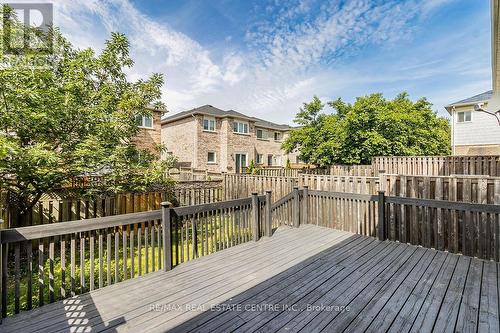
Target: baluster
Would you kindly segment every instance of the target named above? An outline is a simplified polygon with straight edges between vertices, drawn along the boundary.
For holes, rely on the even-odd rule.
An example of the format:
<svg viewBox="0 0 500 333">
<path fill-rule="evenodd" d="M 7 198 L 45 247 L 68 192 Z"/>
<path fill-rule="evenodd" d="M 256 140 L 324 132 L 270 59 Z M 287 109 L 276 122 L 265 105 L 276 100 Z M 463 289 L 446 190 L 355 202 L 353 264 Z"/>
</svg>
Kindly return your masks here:
<svg viewBox="0 0 500 333">
<path fill-rule="evenodd" d="M 107 279 L 106 283 L 107 285 L 111 285 L 112 284 L 111 277 L 111 257 L 112 253 L 111 250 L 112 242 L 111 233 L 110 228 L 106 229 L 106 256 L 107 266 L 106 264 L 107 272 Z"/>
<path fill-rule="evenodd" d="M 99 230 L 98 233 L 98 254 L 99 260 L 98 259 L 99 268 L 98 266 L 99 284 L 99 288 L 103 288 L 103 234 L 104 230 Z"/>
<path fill-rule="evenodd" d="M 142 224 L 139 224 L 138 229 L 137 239 L 138 261 L 138 275 L 141 276 L 142 276 Z"/>
<path fill-rule="evenodd" d="M 71 268 L 70 266 L 71 282 L 71 296 L 75 296 L 76 294 L 76 245 L 75 234 L 71 234 L 70 247 L 70 262 Z"/>
<path fill-rule="evenodd" d="M 39 261 L 38 268 L 38 275 L 39 295 L 39 306 L 42 306 L 44 303 L 44 248 L 43 239 L 39 239 L 38 250 L 38 257 Z M 4 254 L 5 260 L 5 267 L 6 265 L 6 259 L 7 253 Z M 6 270 L 5 268 L 4 273 L 6 275 L 7 268 Z M 3 310 L 6 307 L 2 306 Z"/>
<path fill-rule="evenodd" d="M 80 288 L 81 294 L 85 292 L 85 241 L 85 233 L 81 233 L 80 236 Z"/>
<path fill-rule="evenodd" d="M 20 244 L 21 243 L 17 242 L 14 245 L 15 268 L 14 266 L 15 273 L 15 287 L 14 291 L 15 297 L 14 295 L 15 301 L 15 313 L 18 314 L 20 309 L 19 299 L 20 295 L 19 293 L 20 289 Z"/>
<path fill-rule="evenodd" d="M 32 241 L 27 241 L 26 245 L 27 259 L 27 279 L 28 277 L 27 286 L 27 308 L 28 310 L 32 309 L 32 300 L 33 286 L 32 282 L 33 268 L 33 258 L 32 245 Z"/>
<path fill-rule="evenodd" d="M 90 231 L 89 239 L 90 245 L 90 278 L 89 285 L 90 291 L 94 290 L 94 244 L 94 231 Z"/>
<path fill-rule="evenodd" d="M 118 228 L 114 228 L 115 248 L 114 247 L 115 253 L 114 252 L 115 268 L 115 283 L 117 283 L 120 281 L 119 276 L 119 230 Z"/>
<path fill-rule="evenodd" d="M 122 267 L 123 271 L 123 280 L 127 280 L 128 276 L 127 278 L 127 232 L 126 227 L 123 227 L 122 230 L 122 255 L 123 263 Z"/>
<path fill-rule="evenodd" d="M 149 222 L 146 222 L 145 224 L 144 231 L 145 249 L 145 272 L 146 274 L 149 273 L 149 242 L 148 238 L 149 232 Z"/>
<path fill-rule="evenodd" d="M 61 300 L 66 298 L 66 245 L 65 247 L 66 241 L 66 237 L 65 235 L 60 237 L 60 245 L 61 265 L 61 278 L 60 295 L 59 299 Z"/>
<path fill-rule="evenodd" d="M 131 226 L 130 231 L 130 258 L 131 262 L 130 273 L 130 278 L 134 278 L 135 274 L 135 264 L 134 266 L 135 258 L 134 237 L 134 230 L 133 226 Z"/>
<path fill-rule="evenodd" d="M 49 247 L 49 300 L 51 304 L 55 301 L 54 292 L 54 241 L 53 237 L 50 238 Z"/>
</svg>

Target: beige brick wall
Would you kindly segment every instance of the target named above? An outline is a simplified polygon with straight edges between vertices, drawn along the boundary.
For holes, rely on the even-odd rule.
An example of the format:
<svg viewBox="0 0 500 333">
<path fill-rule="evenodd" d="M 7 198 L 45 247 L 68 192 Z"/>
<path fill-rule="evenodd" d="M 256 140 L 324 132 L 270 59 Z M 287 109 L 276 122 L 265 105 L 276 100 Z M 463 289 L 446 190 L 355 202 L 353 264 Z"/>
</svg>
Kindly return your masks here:
<svg viewBox="0 0 500 333">
<path fill-rule="evenodd" d="M 167 151 L 178 157 L 178 162 L 189 162 L 193 164 L 195 163 L 194 158 L 197 144 L 196 125 L 192 118 L 185 118 L 173 123 L 163 124 L 161 127 L 161 141 L 166 147 Z"/>
<path fill-rule="evenodd" d="M 198 114 L 193 122 L 195 123 L 198 141 L 198 144 L 196 152 L 196 158 L 197 162 L 193 167 L 200 169 L 204 169 L 215 172 L 221 172 L 221 167 L 222 156 L 221 151 L 221 137 L 222 119 L 216 119 L 216 123 L 215 132 L 204 131 L 203 126 L 203 116 Z M 216 163 L 208 163 L 208 152 L 215 152 L 216 156 Z"/>
<path fill-rule="evenodd" d="M 157 152 L 156 148 L 161 142 L 161 118 L 162 112 L 154 111 L 153 114 L 153 129 L 143 128 L 139 128 L 138 134 L 136 136 L 133 141 L 139 149 L 147 149 L 155 153 Z"/>
<path fill-rule="evenodd" d="M 249 122 L 249 134 L 243 134 L 233 133 L 233 118 L 217 118 L 215 132 L 203 131 L 203 115 L 197 115 L 162 126 L 162 142 L 166 144 L 167 150 L 179 158 L 179 162 L 191 162 L 193 168 L 204 169 L 215 172 L 235 172 L 235 153 L 243 153 L 247 155 L 247 165 L 252 159 L 256 163 L 257 154 L 263 154 L 263 165 L 267 165 L 267 155 L 274 155 L 273 164 L 281 166 L 285 166 L 288 157 L 291 163 L 296 163 L 296 154 L 285 155 L 281 148 L 282 140 L 288 135 L 283 131 L 279 131 L 283 139 L 279 141 L 274 140 L 274 130 L 269 130 L 269 140 L 257 139 L 255 126 L 254 122 Z M 216 163 L 208 163 L 208 152 L 216 152 Z"/>
</svg>

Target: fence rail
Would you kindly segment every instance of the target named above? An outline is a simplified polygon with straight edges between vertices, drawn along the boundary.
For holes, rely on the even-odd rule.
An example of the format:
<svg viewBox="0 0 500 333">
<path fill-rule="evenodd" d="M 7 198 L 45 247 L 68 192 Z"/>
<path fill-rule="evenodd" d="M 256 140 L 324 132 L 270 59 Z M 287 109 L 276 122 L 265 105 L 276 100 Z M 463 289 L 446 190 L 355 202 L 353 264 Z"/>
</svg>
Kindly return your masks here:
<svg viewBox="0 0 500 333">
<path fill-rule="evenodd" d="M 436 176 L 463 175 L 479 175 L 500 176 L 500 156 L 421 156 L 399 157 L 396 156 L 392 157 L 375 157 L 372 161 L 372 167 L 374 171 L 383 170 L 387 173 L 394 174 L 419 175 Z"/>
<path fill-rule="evenodd" d="M 250 196 L 254 191 L 262 195 L 268 190 L 272 190 L 272 200 L 275 201 L 286 195 L 292 191 L 294 187 L 298 186 L 298 178 L 279 176 L 258 176 L 238 174 L 226 174 L 224 177 L 223 193 L 224 191 L 225 200 L 231 200 Z"/>
</svg>

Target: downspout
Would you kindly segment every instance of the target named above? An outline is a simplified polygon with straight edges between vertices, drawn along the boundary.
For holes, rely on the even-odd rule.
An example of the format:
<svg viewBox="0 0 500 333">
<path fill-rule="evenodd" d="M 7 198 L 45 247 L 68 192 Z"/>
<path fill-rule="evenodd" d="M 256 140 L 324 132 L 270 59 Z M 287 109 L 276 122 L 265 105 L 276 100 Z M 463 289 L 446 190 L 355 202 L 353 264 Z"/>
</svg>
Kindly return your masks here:
<svg viewBox="0 0 500 333">
<path fill-rule="evenodd" d="M 455 142 L 455 131 L 454 133 L 455 127 L 455 106 L 453 106 L 451 110 L 451 139 L 452 151 L 452 155 L 454 156 L 456 155 Z"/>
</svg>

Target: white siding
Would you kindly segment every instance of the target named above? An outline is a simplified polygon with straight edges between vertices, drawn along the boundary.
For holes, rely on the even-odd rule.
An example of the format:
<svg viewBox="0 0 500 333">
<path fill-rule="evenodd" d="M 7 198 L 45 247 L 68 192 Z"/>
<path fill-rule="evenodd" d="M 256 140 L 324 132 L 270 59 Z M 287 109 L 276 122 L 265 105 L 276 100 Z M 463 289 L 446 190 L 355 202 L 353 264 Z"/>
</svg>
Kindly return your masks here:
<svg viewBox="0 0 500 333">
<path fill-rule="evenodd" d="M 500 127 L 497 120 L 494 116 L 481 112 L 472 111 L 472 122 L 457 123 L 457 111 L 466 111 L 465 107 L 459 110 L 455 111 L 453 119 L 454 123 L 454 145 L 469 145 L 492 144 L 500 144 Z M 469 110 L 473 110 L 472 106 Z"/>
</svg>

